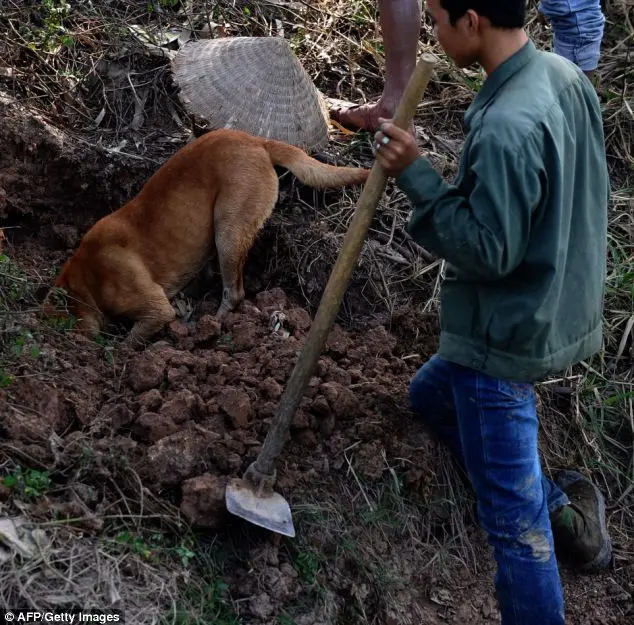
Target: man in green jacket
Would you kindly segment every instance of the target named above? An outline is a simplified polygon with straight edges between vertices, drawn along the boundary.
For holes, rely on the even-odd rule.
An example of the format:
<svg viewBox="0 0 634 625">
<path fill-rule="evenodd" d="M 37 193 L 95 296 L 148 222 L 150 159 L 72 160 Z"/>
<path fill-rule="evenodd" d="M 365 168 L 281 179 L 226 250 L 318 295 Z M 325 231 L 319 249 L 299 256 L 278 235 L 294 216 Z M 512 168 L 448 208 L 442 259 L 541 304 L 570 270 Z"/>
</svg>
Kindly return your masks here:
<svg viewBox="0 0 634 625">
<path fill-rule="evenodd" d="M 420 369 L 410 384 L 411 407 L 446 442 L 469 476 L 477 497 L 479 521 L 488 534 L 498 566 L 496 585 L 503 625 L 564 625 L 563 597 L 556 556 L 588 572 L 605 567 L 611 562 L 611 543 L 606 528 L 604 500 L 596 485 L 578 473 L 564 470 L 553 482 L 542 474 L 538 453 L 538 425 L 534 382 L 597 353 L 602 343 L 602 308 L 605 276 L 609 187 L 600 104 L 591 83 L 579 68 L 559 55 L 538 51 L 524 31 L 525 0 L 429 0 L 428 7 L 441 46 L 460 68 L 478 62 L 488 76 L 465 116 L 468 131 L 457 179 L 448 185 L 420 153 L 412 136 L 383 119 L 376 141 L 377 160 L 414 204 L 407 228 L 414 240 L 446 260 L 448 268 L 441 295 L 441 333 L 438 353 Z"/>
</svg>

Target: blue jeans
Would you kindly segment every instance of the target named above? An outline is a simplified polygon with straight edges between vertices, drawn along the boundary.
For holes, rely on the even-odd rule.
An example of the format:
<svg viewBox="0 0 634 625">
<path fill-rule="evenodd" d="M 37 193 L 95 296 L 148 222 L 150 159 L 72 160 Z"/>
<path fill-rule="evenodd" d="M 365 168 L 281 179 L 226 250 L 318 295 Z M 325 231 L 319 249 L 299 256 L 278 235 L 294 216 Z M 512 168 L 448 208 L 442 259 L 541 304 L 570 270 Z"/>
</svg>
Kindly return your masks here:
<svg viewBox="0 0 634 625">
<path fill-rule="evenodd" d="M 565 625 L 563 596 L 548 513 L 569 502 L 565 493 L 542 474 L 538 452 L 538 423 L 534 386 L 529 383 L 504 381 L 444 360 L 435 354 L 417 373 L 411 381 L 409 392 L 411 407 L 433 431 L 446 443 L 466 472 L 475 491 L 479 522 L 487 534 L 497 562 L 496 589 L 502 615 L 502 625 Z"/>
<path fill-rule="evenodd" d="M 540 0 L 539 11 L 550 20 L 553 31 L 553 51 L 576 64 L 582 71 L 592 71 L 596 69 L 599 59 L 605 21 L 601 8 L 600 0 Z"/>
</svg>

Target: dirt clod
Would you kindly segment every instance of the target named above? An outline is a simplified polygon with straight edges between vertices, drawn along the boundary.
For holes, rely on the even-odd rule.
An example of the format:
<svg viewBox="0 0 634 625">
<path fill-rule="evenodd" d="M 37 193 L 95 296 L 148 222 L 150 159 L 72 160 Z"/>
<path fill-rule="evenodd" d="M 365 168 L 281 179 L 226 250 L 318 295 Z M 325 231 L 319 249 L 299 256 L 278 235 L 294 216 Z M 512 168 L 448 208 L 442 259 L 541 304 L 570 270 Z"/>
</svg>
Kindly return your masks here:
<svg viewBox="0 0 634 625">
<path fill-rule="evenodd" d="M 262 585 L 268 592 L 271 598 L 279 602 L 286 602 L 295 599 L 299 590 L 297 581 L 298 577 L 297 571 L 288 563 L 284 561 L 279 568 L 276 566 L 269 566 L 264 569 L 261 574 L 260 581 Z"/>
<path fill-rule="evenodd" d="M 218 446 L 213 455 L 212 461 L 221 473 L 229 475 L 240 473 L 243 465 L 243 456 L 238 453 L 230 451 L 229 447 Z"/>
<path fill-rule="evenodd" d="M 252 598 L 249 602 L 249 610 L 254 617 L 262 619 L 269 619 L 274 613 L 275 609 L 268 594 L 262 593 Z"/>
<path fill-rule="evenodd" d="M 169 325 L 169 331 L 171 336 L 178 340 L 185 339 L 189 334 L 189 330 L 186 324 L 180 321 L 172 321 Z"/>
<path fill-rule="evenodd" d="M 341 327 L 335 324 L 331 331 L 326 342 L 326 350 L 336 359 L 344 357 L 351 344 L 351 340 L 347 333 L 343 331 Z"/>
<path fill-rule="evenodd" d="M 338 417 L 345 417 L 352 420 L 359 412 L 359 401 L 352 391 L 341 384 L 337 382 L 328 382 L 320 385 L 320 392 L 325 396 L 332 411 Z"/>
<path fill-rule="evenodd" d="M 281 395 L 283 390 L 280 384 L 273 378 L 269 377 L 264 380 L 260 385 L 260 390 L 264 395 L 266 397 L 273 400 L 278 399 Z"/>
<path fill-rule="evenodd" d="M 317 438 L 314 431 L 309 428 L 304 428 L 297 431 L 294 436 L 295 440 L 301 445 L 309 449 L 314 449 L 317 445 Z"/>
<path fill-rule="evenodd" d="M 310 328 L 311 322 L 311 318 L 309 314 L 306 310 L 299 308 L 293 308 L 286 313 L 287 323 L 294 333 L 301 333 L 305 332 Z"/>
<path fill-rule="evenodd" d="M 206 473 L 185 481 L 182 486 L 182 500 L 180 508 L 189 523 L 195 526 L 214 529 L 221 527 L 226 521 L 228 517 L 225 501 L 226 478 Z"/>
<path fill-rule="evenodd" d="M 135 435 L 144 442 L 153 443 L 177 431 L 177 426 L 169 416 L 150 412 L 146 412 L 140 416 L 134 424 L 132 430 Z"/>
<path fill-rule="evenodd" d="M 135 392 L 140 393 L 158 387 L 162 384 L 165 374 L 166 363 L 161 357 L 152 351 L 148 351 L 135 358 L 133 362 L 129 365 L 128 382 Z"/>
<path fill-rule="evenodd" d="M 223 391 L 218 398 L 218 406 L 228 417 L 233 427 L 237 429 L 244 428 L 248 426 L 249 417 L 251 416 L 251 402 L 249 396 L 241 389 L 230 388 Z"/>
<path fill-rule="evenodd" d="M 151 412 L 156 412 L 160 408 L 163 403 L 163 398 L 160 391 L 155 388 L 144 393 L 138 397 L 137 402 L 142 412 L 150 411 Z"/>
<path fill-rule="evenodd" d="M 77 228 L 73 226 L 61 224 L 54 224 L 52 227 L 52 231 L 60 242 L 68 249 L 74 249 L 79 241 L 79 234 Z"/>
<path fill-rule="evenodd" d="M 46 441 L 52 432 L 62 432 L 67 422 L 67 414 L 58 391 L 44 383 L 34 380 L 26 379 L 20 394 L 23 399 L 11 414 L 4 411 L 0 414 L 0 424 L 5 430 L 8 437 L 25 442 L 31 442 Z"/>
<path fill-rule="evenodd" d="M 311 412 L 317 416 L 324 419 L 329 417 L 331 414 L 331 409 L 327 399 L 322 395 L 318 395 L 313 401 L 310 408 Z"/>
<path fill-rule="evenodd" d="M 203 417 L 206 411 L 204 403 L 200 397 L 186 388 L 175 393 L 159 410 L 160 415 L 169 419 L 176 424 L 180 424 L 190 419 L 198 419 Z"/>
<path fill-rule="evenodd" d="M 134 418 L 133 414 L 125 404 L 118 403 L 113 405 L 110 404 L 103 407 L 100 411 L 96 421 L 102 421 L 109 422 L 112 429 L 116 432 L 130 425 Z"/>
<path fill-rule="evenodd" d="M 199 430 L 185 429 L 177 432 L 159 440 L 147 449 L 146 463 L 139 469 L 147 476 L 148 484 L 157 489 L 176 486 L 186 479 L 205 469 L 206 461 L 213 453 L 212 446 L 221 438 L 219 434 L 208 431 L 202 434 Z"/>
<path fill-rule="evenodd" d="M 189 373 L 188 366 L 183 365 L 179 367 L 172 367 L 168 369 L 167 374 L 167 380 L 169 387 L 174 389 L 181 388 L 186 385 Z"/>
<path fill-rule="evenodd" d="M 395 347 L 397 342 L 395 337 L 387 332 L 384 326 L 377 326 L 368 330 L 365 337 L 367 348 L 371 356 L 390 356 Z"/>
<path fill-rule="evenodd" d="M 200 343 L 210 341 L 221 335 L 221 324 L 216 318 L 211 315 L 203 315 L 197 323 L 196 336 L 196 341 Z"/>
<path fill-rule="evenodd" d="M 234 348 L 237 350 L 245 351 L 250 349 L 255 346 L 258 340 L 258 329 L 255 323 L 248 321 L 234 325 L 231 330 Z"/>
</svg>

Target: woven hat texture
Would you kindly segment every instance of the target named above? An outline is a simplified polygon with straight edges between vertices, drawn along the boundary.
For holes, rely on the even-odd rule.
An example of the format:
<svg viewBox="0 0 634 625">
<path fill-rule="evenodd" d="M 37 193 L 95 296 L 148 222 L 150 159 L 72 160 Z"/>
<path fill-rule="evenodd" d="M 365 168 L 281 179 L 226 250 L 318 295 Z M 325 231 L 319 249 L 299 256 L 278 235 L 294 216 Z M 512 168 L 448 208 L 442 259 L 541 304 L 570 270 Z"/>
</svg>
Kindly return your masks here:
<svg viewBox="0 0 634 625">
<path fill-rule="evenodd" d="M 256 135 L 289 143 L 309 151 L 324 147 L 328 141 L 328 113 L 325 101 L 302 66 L 285 39 L 276 37 L 233 37 L 187 43 L 172 62 L 173 77 L 180 88 L 180 97 L 188 111 L 203 118 L 211 128 L 234 128 Z"/>
</svg>

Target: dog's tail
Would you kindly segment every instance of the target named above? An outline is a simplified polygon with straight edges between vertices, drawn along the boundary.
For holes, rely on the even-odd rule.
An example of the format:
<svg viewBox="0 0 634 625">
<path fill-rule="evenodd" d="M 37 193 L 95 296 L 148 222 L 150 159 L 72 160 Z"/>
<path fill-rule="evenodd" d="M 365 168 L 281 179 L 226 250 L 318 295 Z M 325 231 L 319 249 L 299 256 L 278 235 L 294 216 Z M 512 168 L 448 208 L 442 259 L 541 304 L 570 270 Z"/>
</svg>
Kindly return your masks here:
<svg viewBox="0 0 634 625">
<path fill-rule="evenodd" d="M 303 184 L 319 189 L 334 188 L 363 183 L 367 180 L 370 170 L 362 168 L 331 166 L 320 162 L 311 157 L 298 147 L 274 140 L 268 140 L 263 143 L 273 164 L 289 169 Z"/>
</svg>

